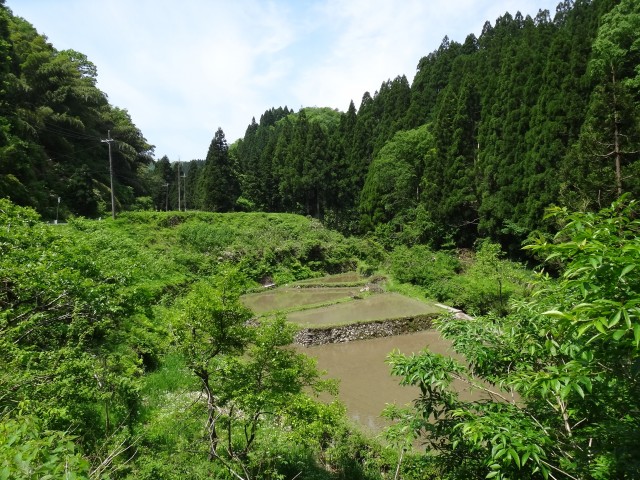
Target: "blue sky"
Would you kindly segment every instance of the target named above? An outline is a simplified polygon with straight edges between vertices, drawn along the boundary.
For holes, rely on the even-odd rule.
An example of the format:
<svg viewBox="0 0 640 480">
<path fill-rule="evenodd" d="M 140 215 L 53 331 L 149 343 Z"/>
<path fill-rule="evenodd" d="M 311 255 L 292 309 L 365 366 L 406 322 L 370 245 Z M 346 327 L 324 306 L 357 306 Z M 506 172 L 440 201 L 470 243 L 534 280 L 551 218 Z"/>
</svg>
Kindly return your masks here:
<svg viewBox="0 0 640 480">
<path fill-rule="evenodd" d="M 285 105 L 296 110 L 307 106 L 329 107 L 345 111 L 352 99 L 357 108 L 365 91 L 375 92 L 382 82 L 404 74 L 412 82 L 419 59 L 438 48 L 444 36 L 461 43 L 469 33 L 479 34 L 486 19 L 494 24 L 496 18 L 506 12 L 535 16 L 539 9 L 548 9 L 553 17 L 558 0 L 176 0 L 7 0 L 6 5 L 17 15 L 26 19 L 59 50 L 72 49 L 85 53 L 98 69 L 98 87 L 108 95 L 111 104 L 128 110 L 134 122 L 155 148 L 156 159 L 166 155 L 172 160 L 203 159 L 218 126 L 223 129 L 229 144 L 242 137 L 253 116 L 257 121 L 266 109 Z"/>
</svg>

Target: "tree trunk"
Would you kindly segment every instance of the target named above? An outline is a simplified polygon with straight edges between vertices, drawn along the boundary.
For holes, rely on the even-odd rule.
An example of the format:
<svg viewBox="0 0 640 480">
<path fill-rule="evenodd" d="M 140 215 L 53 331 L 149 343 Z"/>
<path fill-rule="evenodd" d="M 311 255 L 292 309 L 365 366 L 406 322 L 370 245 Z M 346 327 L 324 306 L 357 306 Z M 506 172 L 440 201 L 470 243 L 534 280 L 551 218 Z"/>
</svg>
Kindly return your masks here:
<svg viewBox="0 0 640 480">
<path fill-rule="evenodd" d="M 617 193 L 618 197 L 622 195 L 622 185 L 621 162 L 620 142 L 619 121 L 619 115 L 617 103 L 615 70 L 613 65 L 611 65 L 612 75 L 613 100 L 614 116 L 614 148 L 615 170 L 615 178 Z"/>
<path fill-rule="evenodd" d="M 209 384 L 209 375 L 207 371 L 202 370 L 194 372 L 201 380 L 203 384 L 203 390 L 207 398 L 207 415 L 206 428 L 209 444 L 209 460 L 211 461 L 217 458 L 217 453 L 218 437 L 216 427 L 216 417 L 215 400 Z"/>
</svg>

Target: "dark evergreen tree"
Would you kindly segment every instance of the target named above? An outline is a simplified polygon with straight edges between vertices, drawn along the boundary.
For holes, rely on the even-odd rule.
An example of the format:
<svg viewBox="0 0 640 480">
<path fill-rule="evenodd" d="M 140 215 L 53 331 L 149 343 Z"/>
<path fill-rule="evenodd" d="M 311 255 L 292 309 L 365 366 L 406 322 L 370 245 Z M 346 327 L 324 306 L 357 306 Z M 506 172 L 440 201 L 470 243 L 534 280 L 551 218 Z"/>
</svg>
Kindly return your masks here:
<svg viewBox="0 0 640 480">
<path fill-rule="evenodd" d="M 291 212 L 294 211 L 294 205 L 293 192 L 295 188 L 295 181 L 296 171 L 292 160 L 291 147 L 293 141 L 294 129 L 292 120 L 286 117 L 279 126 L 277 139 L 273 151 L 273 168 L 277 177 L 277 186 L 278 210 Z"/>
<path fill-rule="evenodd" d="M 411 90 L 407 79 L 405 75 L 396 77 L 393 81 L 383 82 L 380 89 L 374 97 L 373 102 L 373 109 L 375 113 L 376 121 L 373 131 L 373 145 L 374 149 L 373 154 L 375 155 L 386 142 L 392 138 L 395 133 L 403 127 L 404 120 L 411 101 Z"/>
<path fill-rule="evenodd" d="M 302 167 L 301 176 L 305 192 L 306 214 L 320 218 L 323 213 L 327 198 L 332 193 L 331 168 L 331 160 L 328 141 L 325 133 L 319 123 L 313 121 L 309 128 Z"/>
<path fill-rule="evenodd" d="M 459 53 L 460 44 L 451 41 L 445 36 L 439 48 L 419 61 L 416 74 L 412 83 L 410 103 L 406 113 L 404 124 L 406 128 L 413 128 L 428 122 L 432 119 L 432 115 L 438 95 L 448 83 L 453 61 Z"/>
<path fill-rule="evenodd" d="M 436 154 L 426 169 L 423 202 L 433 219 L 441 225 L 441 230 L 446 236 L 439 241 L 456 238 L 460 245 L 470 246 L 477 236 L 479 200 L 477 196 L 477 133 L 480 111 L 479 95 L 469 74 L 465 74 L 467 61 L 461 56 L 459 66 L 454 69 L 460 73 L 452 75 L 459 79 L 447 86 L 440 96 L 434 123 L 434 131 Z"/>
<path fill-rule="evenodd" d="M 640 149 L 640 73 L 638 69 L 640 62 L 640 4 L 634 1 L 624 0 L 603 17 L 594 42 L 588 75 L 594 84 L 585 118 L 578 141 L 569 157 L 574 169 L 569 178 L 581 189 L 575 194 L 583 203 L 604 207 L 624 192 L 640 193 L 639 181 L 640 169 L 639 155 Z"/>
<path fill-rule="evenodd" d="M 199 194 L 198 187 L 198 183 L 204 162 L 201 160 L 193 160 L 185 165 L 186 169 L 186 174 L 184 186 L 185 190 L 184 196 L 186 204 L 184 209 L 193 210 L 198 210 L 202 209 L 202 200 Z"/>
<path fill-rule="evenodd" d="M 169 188 L 171 183 L 175 181 L 173 177 L 169 158 L 165 155 L 155 163 L 153 172 L 154 180 L 153 198 L 154 204 L 157 210 L 169 210 L 170 205 Z"/>
<path fill-rule="evenodd" d="M 210 145 L 205 161 L 200 179 L 203 198 L 202 207 L 207 210 L 219 212 L 233 211 L 240 193 L 238 179 L 234 176 L 229 155 L 228 147 L 224 133 L 222 129 L 218 128 Z"/>
<path fill-rule="evenodd" d="M 366 175 L 373 158 L 373 134 L 376 122 L 374 111 L 374 102 L 369 92 L 365 92 L 358 110 L 355 125 L 351 142 L 350 149 L 347 153 L 348 165 L 348 176 L 350 180 L 350 187 L 356 195 L 362 190 Z"/>
<path fill-rule="evenodd" d="M 240 167 L 241 173 L 239 179 L 242 193 L 242 197 L 246 203 L 246 207 L 255 206 L 261 196 L 260 189 L 260 172 L 259 170 L 261 149 L 257 136 L 259 126 L 253 117 L 252 122 L 248 127 L 243 138 L 239 140 L 237 147 L 238 162 Z"/>
</svg>

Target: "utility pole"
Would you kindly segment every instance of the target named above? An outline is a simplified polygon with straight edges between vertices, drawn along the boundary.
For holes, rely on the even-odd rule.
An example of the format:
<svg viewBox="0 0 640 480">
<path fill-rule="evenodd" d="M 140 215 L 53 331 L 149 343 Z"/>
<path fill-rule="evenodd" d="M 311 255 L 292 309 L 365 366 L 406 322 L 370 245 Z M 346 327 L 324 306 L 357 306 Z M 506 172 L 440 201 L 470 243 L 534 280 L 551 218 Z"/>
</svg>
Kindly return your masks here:
<svg viewBox="0 0 640 480">
<path fill-rule="evenodd" d="M 186 213 L 187 209 L 187 204 L 186 200 L 187 196 L 186 191 L 186 174 L 183 174 L 182 177 L 184 179 L 183 190 L 183 202 L 184 210 Z"/>
<path fill-rule="evenodd" d="M 179 159 L 177 166 L 177 171 L 178 191 L 178 211 L 181 211 L 181 199 L 180 180 L 180 161 Z"/>
<path fill-rule="evenodd" d="M 108 130 L 108 139 L 100 141 L 108 144 L 109 158 L 110 181 L 111 195 L 112 218 L 115 219 L 115 202 L 114 191 L 113 172 L 113 168 L 111 148 L 111 143 L 113 140 L 110 136 L 110 130 Z"/>
<path fill-rule="evenodd" d="M 168 205 L 169 187 L 169 183 L 165 183 L 166 190 L 166 194 L 165 199 L 166 200 L 165 211 L 168 211 Z"/>
</svg>

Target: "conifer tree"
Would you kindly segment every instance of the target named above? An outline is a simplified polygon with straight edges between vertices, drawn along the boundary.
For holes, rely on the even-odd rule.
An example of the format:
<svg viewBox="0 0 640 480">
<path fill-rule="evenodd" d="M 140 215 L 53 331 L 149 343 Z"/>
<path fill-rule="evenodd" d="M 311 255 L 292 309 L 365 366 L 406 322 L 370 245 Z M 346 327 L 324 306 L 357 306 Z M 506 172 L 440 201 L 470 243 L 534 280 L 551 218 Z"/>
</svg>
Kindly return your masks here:
<svg viewBox="0 0 640 480">
<path fill-rule="evenodd" d="M 225 212 L 232 211 L 239 195 L 239 185 L 237 179 L 234 175 L 231 165 L 227 143 L 223 130 L 219 127 L 212 141 L 203 167 L 203 172 L 201 177 L 203 197 L 203 208 L 210 211 Z"/>
<path fill-rule="evenodd" d="M 590 184 L 588 193 L 591 202 L 607 203 L 626 191 L 639 192 L 638 183 L 639 163 L 637 159 L 640 151 L 640 115 L 638 108 L 640 97 L 640 39 L 640 5 L 634 1 L 624 0 L 604 16 L 593 45 L 592 57 L 589 63 L 589 76 L 596 84 L 591 95 L 587 113 L 575 152 L 582 164 Z"/>
</svg>

